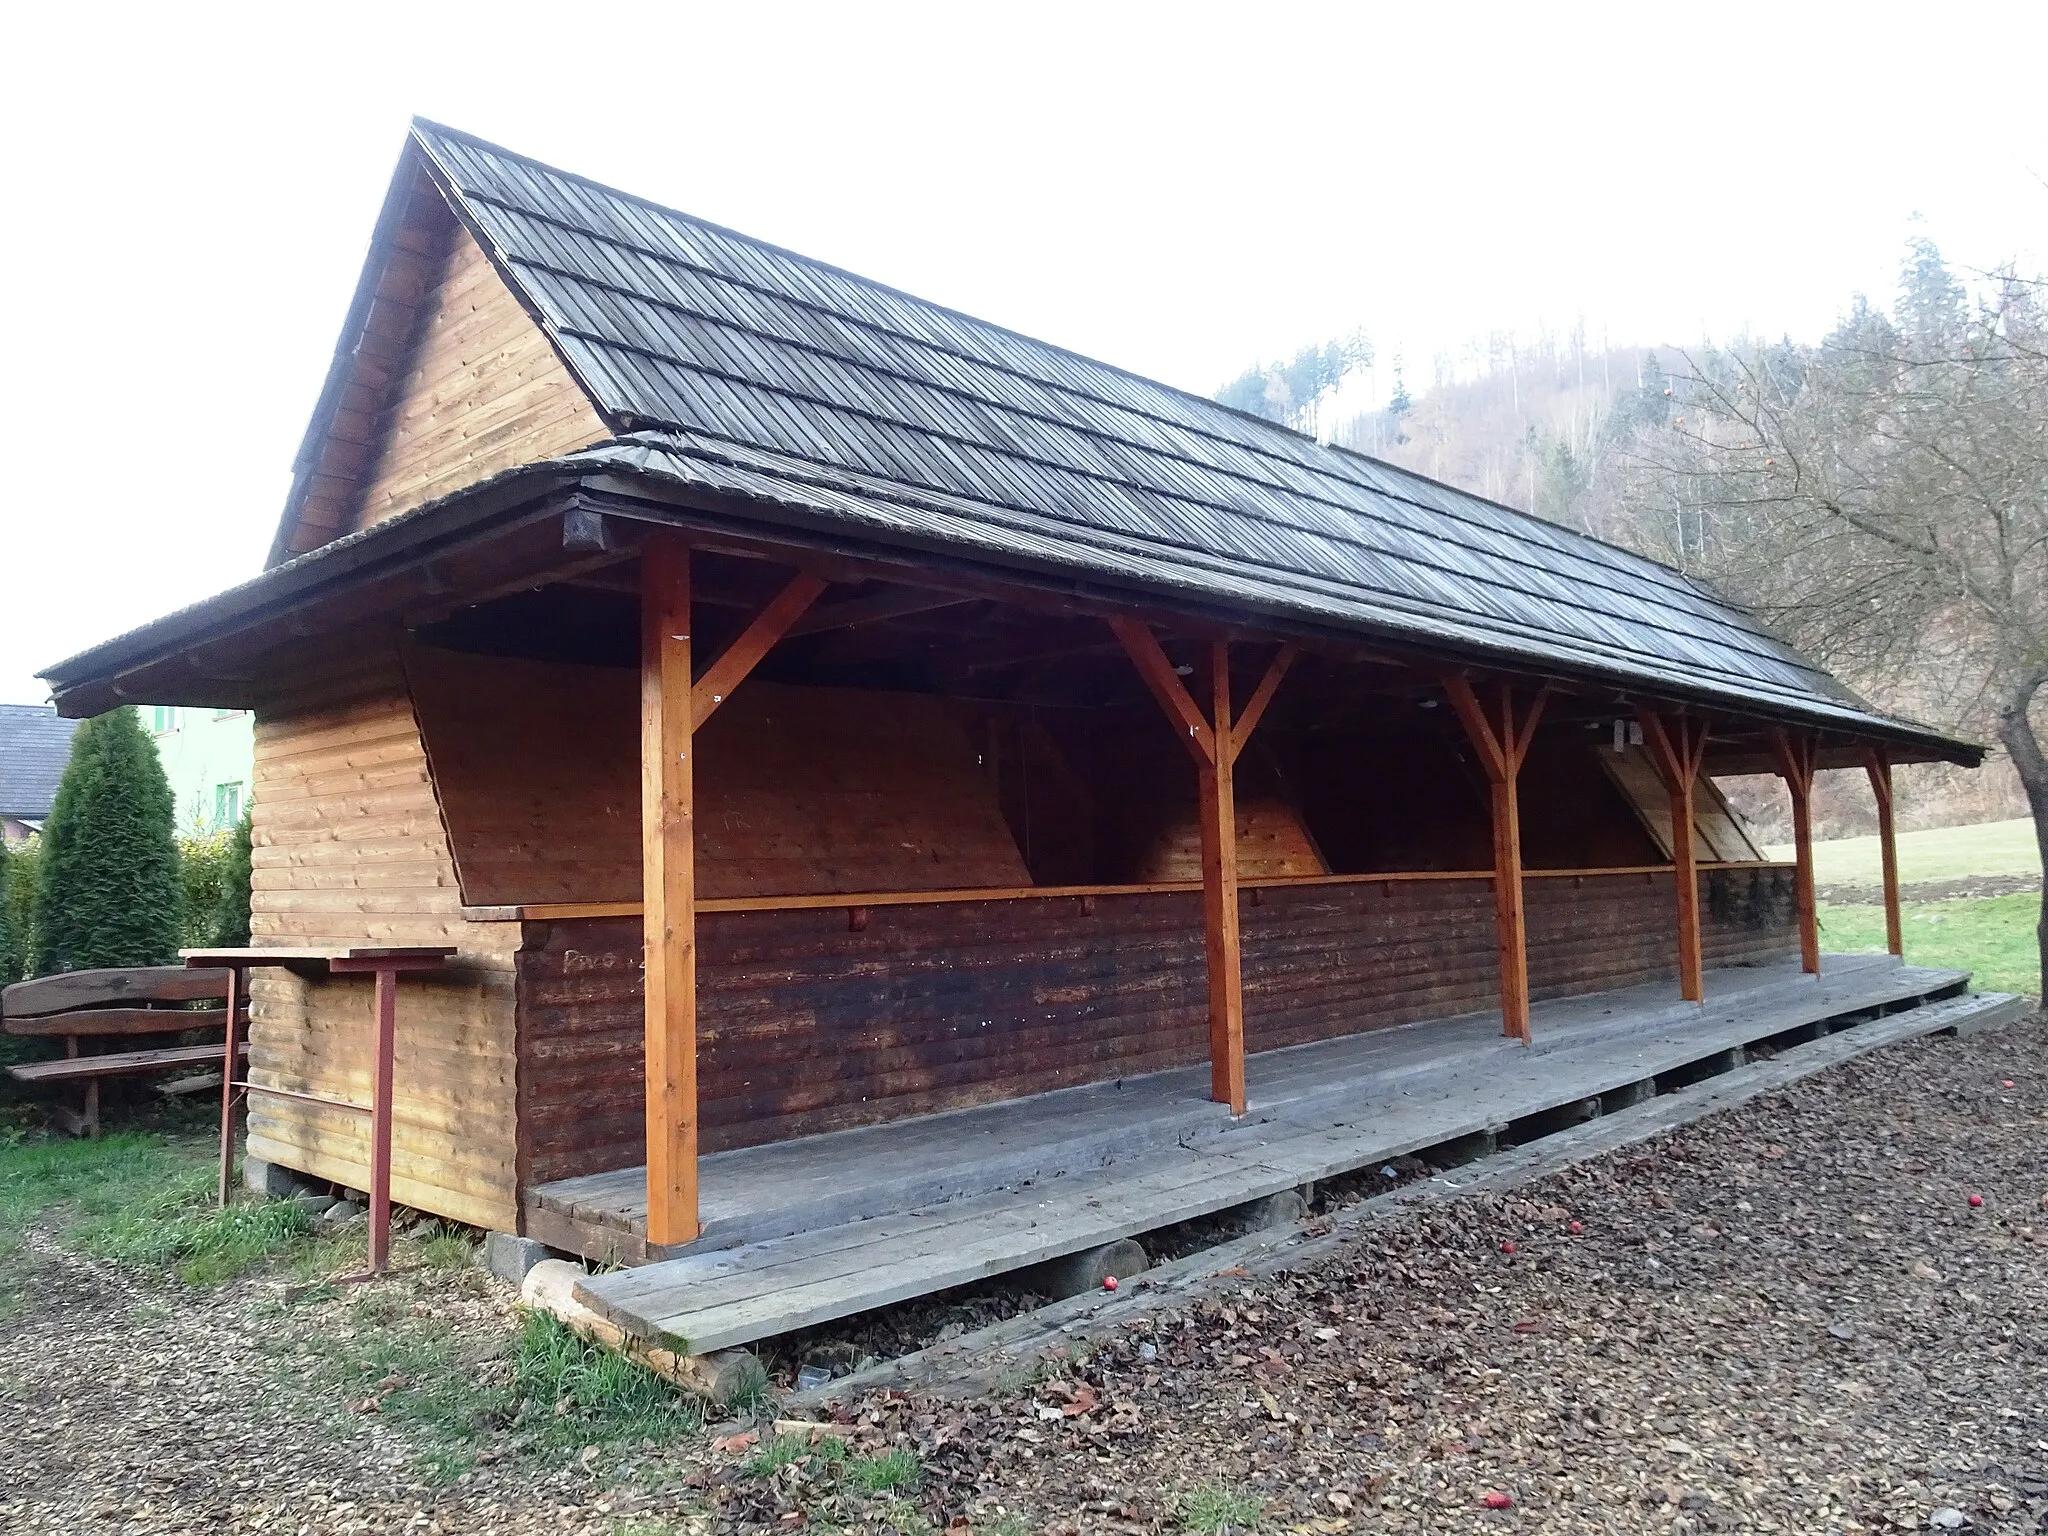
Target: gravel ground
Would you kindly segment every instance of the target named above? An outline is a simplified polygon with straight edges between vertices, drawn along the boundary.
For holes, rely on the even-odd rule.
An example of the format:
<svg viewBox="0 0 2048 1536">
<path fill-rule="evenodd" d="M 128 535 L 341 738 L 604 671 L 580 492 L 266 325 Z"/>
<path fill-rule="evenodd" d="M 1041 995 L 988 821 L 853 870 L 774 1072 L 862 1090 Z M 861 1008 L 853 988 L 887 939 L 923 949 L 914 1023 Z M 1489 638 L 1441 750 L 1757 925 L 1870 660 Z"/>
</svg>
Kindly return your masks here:
<svg viewBox="0 0 2048 1536">
<path fill-rule="evenodd" d="M 1971 1040 L 1898 1046 L 1503 1198 L 1476 1199 L 1385 1223 L 1338 1256 L 1273 1283 L 1228 1279 L 1211 1299 L 1146 1320 L 1022 1394 L 965 1403 L 882 1394 L 855 1405 L 845 1429 L 855 1456 L 905 1446 L 923 1457 L 922 1482 L 886 1491 L 830 1447 L 766 1473 L 752 1432 L 735 1425 L 659 1448 L 548 1462 L 489 1442 L 481 1466 L 437 1483 L 421 1431 L 309 1365 L 332 1337 L 368 1329 L 357 1298 L 284 1308 L 274 1279 L 197 1295 L 37 1245 L 28 1256 L 31 1306 L 0 1325 L 0 1531 L 597 1532 L 962 1528 L 1019 1533 L 1266 1527 L 1269 1531 L 1885 1531 L 1936 1528 L 2048 1533 L 2048 1041 L 2039 1020 Z M 488 1359 L 507 1334 L 507 1300 L 479 1277 L 402 1279 L 381 1287 L 383 1316 L 432 1314 Z"/>
</svg>

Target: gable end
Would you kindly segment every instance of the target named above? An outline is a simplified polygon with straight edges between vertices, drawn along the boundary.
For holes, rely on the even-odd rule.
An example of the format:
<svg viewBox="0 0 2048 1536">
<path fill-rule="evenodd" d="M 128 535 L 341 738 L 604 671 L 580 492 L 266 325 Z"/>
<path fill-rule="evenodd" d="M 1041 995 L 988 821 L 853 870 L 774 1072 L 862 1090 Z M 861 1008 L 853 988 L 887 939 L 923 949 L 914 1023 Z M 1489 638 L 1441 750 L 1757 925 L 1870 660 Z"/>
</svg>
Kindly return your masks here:
<svg viewBox="0 0 2048 1536">
<path fill-rule="evenodd" d="M 609 438 L 610 430 L 549 339 L 422 167 L 402 168 L 375 242 L 350 326 L 315 420 L 270 560 L 273 565 L 513 467 L 558 456 Z"/>
</svg>

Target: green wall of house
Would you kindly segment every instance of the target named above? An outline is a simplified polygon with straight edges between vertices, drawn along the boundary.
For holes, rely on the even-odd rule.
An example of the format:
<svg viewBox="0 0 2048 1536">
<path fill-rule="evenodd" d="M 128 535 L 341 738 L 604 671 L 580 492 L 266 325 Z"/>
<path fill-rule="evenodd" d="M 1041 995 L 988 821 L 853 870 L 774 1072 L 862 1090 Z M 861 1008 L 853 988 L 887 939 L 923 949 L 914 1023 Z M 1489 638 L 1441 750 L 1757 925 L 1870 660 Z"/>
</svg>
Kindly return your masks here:
<svg viewBox="0 0 2048 1536">
<path fill-rule="evenodd" d="M 247 711 L 218 711 L 208 707 L 137 706 L 142 722 L 153 736 L 174 796 L 179 833 L 209 833 L 234 825 L 248 805 L 253 776 L 253 715 Z"/>
</svg>

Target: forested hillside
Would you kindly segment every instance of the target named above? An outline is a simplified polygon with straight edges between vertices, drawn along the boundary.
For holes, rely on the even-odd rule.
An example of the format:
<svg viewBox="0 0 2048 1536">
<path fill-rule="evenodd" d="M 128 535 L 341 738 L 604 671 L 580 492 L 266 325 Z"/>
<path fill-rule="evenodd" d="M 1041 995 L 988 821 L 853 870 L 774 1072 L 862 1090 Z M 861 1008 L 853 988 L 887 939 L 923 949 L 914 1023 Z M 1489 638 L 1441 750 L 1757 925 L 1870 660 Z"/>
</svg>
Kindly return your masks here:
<svg viewBox="0 0 2048 1536">
<path fill-rule="evenodd" d="M 1817 342 L 1739 340 L 1724 346 L 1588 346 L 1586 332 L 1490 338 L 1432 366 L 1428 387 L 1413 388 L 1396 361 L 1384 405 L 1342 411 L 1375 355 L 1363 332 L 1239 376 L 1217 398 L 1677 565 L 1751 609 L 1882 707 L 1998 744 L 1986 772 L 1906 768 L 1899 777 L 1902 825 L 1934 826 L 2026 816 L 2030 805 L 2010 753 L 2035 739 L 2029 713 L 2048 665 L 2034 609 L 2048 533 L 2048 376 L 2040 282 L 2003 272 L 1964 281 L 1925 243 L 1914 244 L 1889 312 L 1856 298 L 1833 333 Z M 1874 812 L 1859 775 L 1824 775 L 1816 793 L 1817 831 L 1827 837 L 1870 831 Z M 1728 788 L 1769 840 L 1788 837 L 1782 788 L 1771 778 Z"/>
</svg>

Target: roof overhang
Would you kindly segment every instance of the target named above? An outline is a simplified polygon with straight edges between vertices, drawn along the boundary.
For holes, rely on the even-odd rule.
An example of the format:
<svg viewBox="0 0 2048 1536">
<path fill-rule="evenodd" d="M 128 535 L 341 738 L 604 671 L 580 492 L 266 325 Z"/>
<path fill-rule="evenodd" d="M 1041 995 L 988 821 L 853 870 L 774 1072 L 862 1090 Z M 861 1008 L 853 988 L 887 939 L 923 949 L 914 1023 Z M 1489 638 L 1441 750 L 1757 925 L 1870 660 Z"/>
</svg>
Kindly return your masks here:
<svg viewBox="0 0 2048 1536">
<path fill-rule="evenodd" d="M 1861 742 L 1884 744 L 1895 761 L 1981 762 L 1985 749 L 1917 724 L 1822 700 L 1806 705 L 1742 697 L 1727 690 L 1518 653 L 1509 645 L 1424 643 L 1396 624 L 1340 621 L 1285 600 L 1232 598 L 1046 542 L 1032 551 L 993 544 L 973 547 L 914 528 L 861 525 L 800 501 L 741 496 L 608 462 L 595 451 L 506 473 L 285 562 L 234 588 L 59 663 L 43 672 L 61 714 L 86 717 L 126 703 L 175 703 L 251 709 L 286 682 L 307 647 L 333 649 L 377 627 L 400 632 L 468 603 L 563 579 L 596 565 L 629 559 L 647 526 L 679 527 L 731 553 L 806 563 L 855 578 L 946 588 L 1074 612 L 1135 612 L 1213 632 L 1292 639 L 1340 657 L 1370 648 L 1419 666 L 1483 668 L 1611 697 L 1618 706 L 1654 701 L 1821 732 L 1823 766 L 1851 766 Z M 1708 764 L 1716 772 L 1750 771 L 1726 754 Z"/>
</svg>

